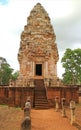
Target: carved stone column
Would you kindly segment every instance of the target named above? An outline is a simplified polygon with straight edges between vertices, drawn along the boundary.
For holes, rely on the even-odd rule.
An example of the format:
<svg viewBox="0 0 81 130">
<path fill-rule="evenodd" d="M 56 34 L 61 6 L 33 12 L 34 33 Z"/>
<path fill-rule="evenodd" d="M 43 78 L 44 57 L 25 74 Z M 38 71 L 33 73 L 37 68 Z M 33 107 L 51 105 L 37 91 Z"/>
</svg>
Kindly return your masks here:
<svg viewBox="0 0 81 130">
<path fill-rule="evenodd" d="M 35 72 L 35 64 L 36 63 L 32 62 L 32 74 L 34 78 Z"/>
<path fill-rule="evenodd" d="M 48 77 L 48 62 L 46 60 L 45 65 L 45 77 Z"/>
</svg>

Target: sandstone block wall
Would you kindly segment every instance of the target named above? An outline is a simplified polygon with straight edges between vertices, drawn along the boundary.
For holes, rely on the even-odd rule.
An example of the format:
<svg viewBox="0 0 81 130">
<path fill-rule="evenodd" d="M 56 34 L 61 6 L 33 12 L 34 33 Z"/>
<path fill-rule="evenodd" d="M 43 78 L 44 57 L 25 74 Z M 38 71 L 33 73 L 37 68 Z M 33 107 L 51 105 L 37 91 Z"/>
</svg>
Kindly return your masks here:
<svg viewBox="0 0 81 130">
<path fill-rule="evenodd" d="M 34 88 L 30 87 L 29 88 L 27 87 L 9 87 L 11 88 L 5 87 L 0 87 L 0 104 L 7 104 L 8 106 L 15 107 L 19 107 L 23 108 L 28 96 L 32 97 L 31 98 L 31 102 L 33 108 L 34 105 L 34 98 L 35 100 L 34 93 Z M 59 103 L 61 103 L 61 98 L 65 98 L 66 100 L 66 102 L 67 106 L 72 98 L 77 104 L 79 101 L 79 88 L 77 87 L 74 88 L 73 86 L 72 88 L 69 86 L 65 88 L 61 87 L 47 87 L 46 92 L 47 90 L 47 96 L 49 104 L 50 107 L 54 107 L 55 103 L 55 97 L 58 96 L 59 98 Z"/>
</svg>

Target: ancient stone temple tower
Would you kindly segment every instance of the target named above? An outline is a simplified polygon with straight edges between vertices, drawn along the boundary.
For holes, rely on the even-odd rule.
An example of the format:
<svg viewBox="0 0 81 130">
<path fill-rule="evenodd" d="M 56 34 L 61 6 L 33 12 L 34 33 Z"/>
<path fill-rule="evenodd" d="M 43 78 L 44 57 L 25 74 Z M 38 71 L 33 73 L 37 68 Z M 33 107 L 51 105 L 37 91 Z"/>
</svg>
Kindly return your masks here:
<svg viewBox="0 0 81 130">
<path fill-rule="evenodd" d="M 35 84 L 34 80 L 35 81 L 37 79 L 43 79 L 46 86 L 53 86 L 57 84 L 57 62 L 59 58 L 58 53 L 57 46 L 55 42 L 56 38 L 50 19 L 47 13 L 40 3 L 37 3 L 31 11 L 29 16 L 27 19 L 27 25 L 24 26 L 24 29 L 22 33 L 21 34 L 21 39 L 20 46 L 18 54 L 18 59 L 20 66 L 20 71 L 17 83 L 17 86 L 34 86 Z"/>
<path fill-rule="evenodd" d="M 40 3 L 36 4 L 30 13 L 29 17 L 27 19 L 27 25 L 24 26 L 24 29 L 22 33 L 21 32 L 21 37 L 20 46 L 18 54 L 18 59 L 20 67 L 20 70 L 19 75 L 16 81 L 15 82 L 11 80 L 9 86 L 0 86 L 0 104 L 8 104 L 8 106 L 11 106 L 20 107 L 23 109 L 28 98 L 29 97 L 31 101 L 31 107 L 37 109 L 47 109 L 53 107 L 53 109 L 57 98 L 61 107 L 61 102 L 63 97 L 63 100 L 65 97 L 66 101 L 66 104 L 69 104 L 70 100 L 72 100 L 76 102 L 77 104 L 79 101 L 79 90 L 78 92 L 79 87 L 77 86 L 64 86 L 57 76 L 57 63 L 59 58 L 58 53 L 57 46 L 55 42 L 56 38 L 50 19 L 47 13 Z"/>
<path fill-rule="evenodd" d="M 50 19 L 47 13 L 43 7 L 38 2 L 31 11 L 29 16 L 27 19 L 27 25 L 24 26 L 24 29 L 22 33 L 21 32 L 21 37 L 20 46 L 18 54 L 18 59 L 20 67 L 20 70 L 18 78 L 15 82 L 11 80 L 9 86 L 0 86 L 0 104 L 7 104 L 10 106 L 14 106 L 24 108 L 26 102 L 28 97 L 30 97 L 31 103 L 31 107 L 34 108 L 39 109 L 37 108 L 44 109 L 54 107 L 54 105 L 56 101 L 55 99 L 58 99 L 60 105 L 63 97 L 64 98 L 66 99 L 66 104 L 69 104 L 69 101 L 73 99 L 77 104 L 79 100 L 79 96 L 78 87 L 67 86 L 64 86 L 57 76 L 57 63 L 59 58 L 58 53 L 57 46 L 55 42 L 56 38 Z"/>
</svg>

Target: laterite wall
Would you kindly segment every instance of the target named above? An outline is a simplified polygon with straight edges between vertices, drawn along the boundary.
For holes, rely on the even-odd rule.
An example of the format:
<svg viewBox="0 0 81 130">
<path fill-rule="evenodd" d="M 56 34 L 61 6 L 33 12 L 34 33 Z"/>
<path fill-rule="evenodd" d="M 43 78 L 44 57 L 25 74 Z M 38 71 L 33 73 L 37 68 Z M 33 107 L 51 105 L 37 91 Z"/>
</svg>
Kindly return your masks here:
<svg viewBox="0 0 81 130">
<path fill-rule="evenodd" d="M 51 107 L 55 105 L 55 97 L 58 96 L 59 98 L 59 102 L 61 105 L 61 99 L 64 98 L 66 99 L 66 103 L 68 106 L 71 99 L 75 101 L 77 104 L 79 101 L 79 92 L 77 91 L 79 91 L 78 87 L 73 87 L 67 86 L 69 87 L 48 87 L 47 90 L 47 96 L 49 103 L 49 104 Z"/>
<path fill-rule="evenodd" d="M 2 87 L 1 85 L 0 90 L 0 104 L 7 104 L 9 106 L 19 107 L 23 108 L 28 96 L 32 97 L 31 98 L 31 103 L 33 108 L 34 104 L 34 88 L 32 87 L 12 87 L 4 86 Z M 54 107 L 55 101 L 55 97 L 58 96 L 59 98 L 59 102 L 61 105 L 61 98 L 65 98 L 66 100 L 66 104 L 70 104 L 69 103 L 72 98 L 77 104 L 79 101 L 79 89 L 76 85 L 76 87 L 67 86 L 65 87 L 48 87 L 46 88 L 46 92 L 49 104 L 50 107 Z"/>
<path fill-rule="evenodd" d="M 17 107 L 22 107 L 23 108 L 28 96 L 32 97 L 31 98 L 31 102 L 33 108 L 34 98 L 34 88 L 30 87 L 31 88 L 27 87 L 22 87 L 24 88 L 20 87 L 8 87 L 10 88 L 6 87 L 2 86 L 4 87 L 0 87 L 0 104 L 6 104 L 12 107 L 14 106 Z"/>
</svg>

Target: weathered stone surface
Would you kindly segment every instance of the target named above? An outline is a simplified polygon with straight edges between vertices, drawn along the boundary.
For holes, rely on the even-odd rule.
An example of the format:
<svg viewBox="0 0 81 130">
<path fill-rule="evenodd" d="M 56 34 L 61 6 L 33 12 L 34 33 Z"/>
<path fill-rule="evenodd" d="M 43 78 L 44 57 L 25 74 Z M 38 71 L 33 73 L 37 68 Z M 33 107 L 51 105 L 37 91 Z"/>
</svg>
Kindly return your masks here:
<svg viewBox="0 0 81 130">
<path fill-rule="evenodd" d="M 60 101 L 61 101 L 61 98 L 65 98 L 66 99 L 66 103 L 69 104 L 70 100 L 73 99 L 77 104 L 79 101 L 79 96 L 78 89 L 80 86 L 79 87 L 77 86 L 71 87 L 73 86 L 68 86 L 64 87 L 61 83 L 61 79 L 60 81 L 58 77 L 57 79 L 57 62 L 59 57 L 58 54 L 57 46 L 55 42 L 56 38 L 53 28 L 51 24 L 50 19 L 47 13 L 44 9 L 40 4 L 37 4 L 32 10 L 30 13 L 30 15 L 27 20 L 27 24 L 24 28 L 24 30 L 21 35 L 21 39 L 19 51 L 18 56 L 18 58 L 20 66 L 20 71 L 19 76 L 16 82 L 16 83 L 11 80 L 10 81 L 10 85 L 8 86 L 0 86 L 0 104 L 7 104 L 10 106 L 14 106 L 19 107 L 20 105 L 22 109 L 23 109 L 27 100 L 27 97 L 30 97 L 31 101 L 31 107 L 35 107 L 35 93 L 34 82 L 37 87 L 42 88 L 45 86 L 47 99 L 48 99 L 49 105 L 50 107 L 54 107 L 55 101 L 55 97 L 58 96 Z M 40 90 L 42 89 L 38 89 L 39 93 L 37 94 L 40 94 Z"/>
<path fill-rule="evenodd" d="M 18 59 L 20 66 L 20 74 L 18 79 L 17 85 L 20 84 L 19 86 L 24 86 L 22 85 L 24 82 L 25 86 L 28 86 L 27 80 L 32 78 L 33 79 L 37 77 L 36 72 L 36 64 L 41 64 L 42 66 L 42 75 L 41 73 L 42 78 L 49 78 L 57 80 L 57 62 L 59 58 L 58 53 L 57 46 L 55 42 L 56 38 L 53 27 L 52 27 L 50 19 L 47 13 L 40 3 L 39 3 L 31 10 L 30 15 L 27 19 L 27 25 L 24 26 L 24 29 L 22 33 L 21 34 L 21 39 L 19 51 L 18 55 Z M 24 81 L 19 81 L 19 80 L 23 80 Z M 21 82 L 23 83 L 20 83 Z"/>
</svg>

